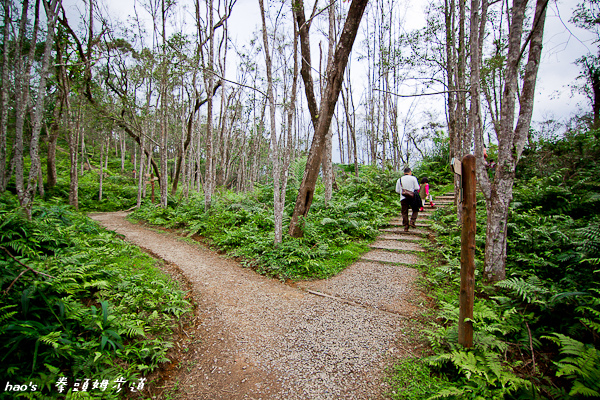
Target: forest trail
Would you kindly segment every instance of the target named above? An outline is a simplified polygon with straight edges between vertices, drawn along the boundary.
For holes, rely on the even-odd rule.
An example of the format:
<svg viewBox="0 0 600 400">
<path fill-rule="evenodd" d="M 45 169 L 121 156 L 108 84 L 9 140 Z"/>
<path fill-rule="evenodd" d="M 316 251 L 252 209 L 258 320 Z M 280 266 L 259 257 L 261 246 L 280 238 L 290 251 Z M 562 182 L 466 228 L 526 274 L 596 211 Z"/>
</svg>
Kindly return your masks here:
<svg viewBox="0 0 600 400">
<path fill-rule="evenodd" d="M 415 286 L 418 273 L 411 265 L 419 261 L 416 253 L 423 250 L 418 244 L 417 239 L 426 234 L 427 212 L 419 216 L 417 228 L 405 234 L 394 219 L 373 245 L 373 249 L 337 276 L 327 280 L 304 282 L 291 286 L 262 276 L 232 260 L 224 257 L 198 243 L 192 243 L 172 233 L 160 231 L 128 222 L 124 211 L 89 215 L 103 226 L 167 262 L 185 276 L 197 306 L 195 324 L 185 331 L 186 341 L 176 344 L 177 356 L 159 393 L 151 393 L 155 398 L 204 399 L 384 399 L 390 389 L 386 381 L 387 369 L 399 358 L 418 354 L 420 336 L 416 319 L 424 300 Z"/>
</svg>

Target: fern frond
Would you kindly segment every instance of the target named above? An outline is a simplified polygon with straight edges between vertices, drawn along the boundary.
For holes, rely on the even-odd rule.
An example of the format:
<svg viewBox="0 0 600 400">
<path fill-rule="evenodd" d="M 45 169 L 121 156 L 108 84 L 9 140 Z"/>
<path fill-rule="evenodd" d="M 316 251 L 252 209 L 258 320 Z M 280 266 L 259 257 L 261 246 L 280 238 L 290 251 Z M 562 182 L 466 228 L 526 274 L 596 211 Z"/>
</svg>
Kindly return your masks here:
<svg viewBox="0 0 600 400">
<path fill-rule="evenodd" d="M 38 341 L 39 341 L 47 345 L 51 346 L 55 348 L 58 348 L 58 341 L 61 337 L 62 331 L 53 331 L 55 332 L 51 332 L 46 335 L 38 337 Z"/>
<path fill-rule="evenodd" d="M 551 292 L 546 287 L 542 286 L 542 282 L 535 276 L 531 276 L 526 281 L 519 277 L 510 278 L 496 283 L 496 286 L 513 291 L 527 303 L 532 303 L 536 301 L 539 295 L 544 295 Z"/>
<path fill-rule="evenodd" d="M 435 400 L 449 398 L 458 398 L 462 397 L 465 393 L 464 389 L 460 389 L 454 386 L 450 386 L 452 387 L 445 388 L 441 390 L 435 395 L 428 398 L 427 400 Z"/>
</svg>

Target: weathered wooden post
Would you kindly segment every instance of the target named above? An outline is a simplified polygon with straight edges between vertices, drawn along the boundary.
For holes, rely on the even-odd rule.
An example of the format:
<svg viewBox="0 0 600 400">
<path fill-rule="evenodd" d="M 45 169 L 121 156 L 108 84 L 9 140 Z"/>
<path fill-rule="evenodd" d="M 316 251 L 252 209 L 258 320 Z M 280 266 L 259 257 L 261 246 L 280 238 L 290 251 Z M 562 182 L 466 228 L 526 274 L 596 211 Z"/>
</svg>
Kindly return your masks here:
<svg viewBox="0 0 600 400">
<path fill-rule="evenodd" d="M 459 301 L 460 305 L 459 312 L 458 339 L 458 343 L 467 348 L 473 347 L 473 329 L 472 322 L 464 320 L 473 318 L 474 295 L 475 249 L 476 217 L 476 185 L 475 164 L 476 160 L 473 155 L 466 155 L 462 161 L 462 215 L 461 256 L 461 281 Z"/>
</svg>

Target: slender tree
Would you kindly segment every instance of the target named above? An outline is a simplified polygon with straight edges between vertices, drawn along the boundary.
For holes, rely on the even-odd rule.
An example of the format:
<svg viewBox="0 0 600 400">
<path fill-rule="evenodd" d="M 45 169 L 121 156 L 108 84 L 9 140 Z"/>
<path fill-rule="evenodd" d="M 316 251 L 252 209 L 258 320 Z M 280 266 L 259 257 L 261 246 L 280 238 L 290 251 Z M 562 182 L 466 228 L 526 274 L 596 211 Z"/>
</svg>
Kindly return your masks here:
<svg viewBox="0 0 600 400">
<path fill-rule="evenodd" d="M 490 180 L 487 173 L 483 155 L 483 127 L 481 115 L 481 72 L 483 42 L 487 17 L 488 1 L 471 0 L 470 45 L 471 100 L 470 121 L 475 141 L 475 153 L 477 157 L 477 177 L 487 203 L 487 225 L 484 276 L 490 281 L 504 280 L 505 276 L 508 213 L 512 195 L 516 166 L 520 158 L 528 137 L 532 115 L 537 74 L 541 57 L 542 43 L 548 0 L 537 0 L 529 32 L 524 34 L 526 16 L 529 0 L 515 0 L 511 7 L 508 34 L 508 47 L 506 55 L 506 80 L 504 86 L 501 105 L 501 116 L 496 133 L 498 144 L 498 159 L 494 179 Z M 525 53 L 528 58 L 523 70 L 522 65 Z M 519 88 L 519 79 L 522 75 L 522 82 Z M 517 100 L 520 108 L 517 113 Z"/>
<path fill-rule="evenodd" d="M 0 67 L 0 193 L 5 191 L 8 182 L 7 159 L 7 134 L 8 112 L 8 97 L 10 84 L 9 79 L 9 51 L 10 35 L 11 11 L 11 4 L 10 0 L 3 0 L 2 4 L 4 13 L 3 20 L 3 33 L 2 56 Z"/>
<path fill-rule="evenodd" d="M 311 116 L 316 126 L 304 174 L 290 223 L 290 235 L 294 237 L 302 237 L 302 229 L 299 218 L 307 215 L 313 198 L 324 148 L 324 141 L 330 127 L 333 114 L 342 85 L 344 72 L 368 0 L 353 0 L 350 6 L 344 26 L 333 57 L 328 64 L 326 75 L 327 83 L 321 101 L 318 114 L 311 110 Z M 308 30 L 305 25 L 304 14 L 304 8 L 302 0 L 298 0 L 293 6 L 301 42 L 301 49 L 303 60 L 303 69 L 310 68 L 309 60 L 307 52 L 311 52 L 308 43 Z M 316 105 L 314 98 L 314 90 L 311 86 L 313 79 L 307 79 L 306 75 L 302 74 L 306 93 L 310 109 Z M 309 99 L 313 91 L 313 100 Z"/>
</svg>

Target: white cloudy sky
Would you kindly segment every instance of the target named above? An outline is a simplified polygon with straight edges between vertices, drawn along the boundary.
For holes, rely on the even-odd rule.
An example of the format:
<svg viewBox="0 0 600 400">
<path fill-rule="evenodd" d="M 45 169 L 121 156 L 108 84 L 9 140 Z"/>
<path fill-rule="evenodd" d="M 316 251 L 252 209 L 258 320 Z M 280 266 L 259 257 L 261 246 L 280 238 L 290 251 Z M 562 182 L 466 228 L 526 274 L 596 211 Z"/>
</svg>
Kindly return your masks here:
<svg viewBox="0 0 600 400">
<path fill-rule="evenodd" d="M 574 61 L 583 54 L 594 52 L 597 47 L 590 32 L 576 28 L 569 21 L 573 9 L 581 0 L 551 0 L 548 11 L 544 41 L 543 58 L 539 73 L 534 111 L 534 120 L 540 121 L 549 118 L 564 120 L 568 119 L 580 108 L 589 109 L 589 104 L 582 95 L 572 92 L 569 85 L 573 84 L 579 73 L 578 67 L 574 65 Z M 230 23 L 235 35 L 234 39 L 239 45 L 249 38 L 251 33 L 260 27 L 258 0 L 238 0 L 234 9 Z M 133 13 L 133 5 L 136 0 L 99 0 L 105 4 L 114 18 L 124 20 L 126 16 Z M 426 1 L 421 0 L 407 2 L 410 6 L 407 20 L 411 28 L 416 28 L 425 23 L 423 11 Z M 84 8 L 83 2 L 75 0 L 64 0 L 65 5 L 73 10 L 75 7 Z M 432 103 L 439 100 L 428 98 L 419 101 L 426 107 L 430 107 Z M 359 68 L 354 68 L 353 74 L 360 75 Z M 140 0 L 137 0 L 138 10 L 141 10 Z M 187 2 L 180 0 L 179 5 Z"/>
</svg>

